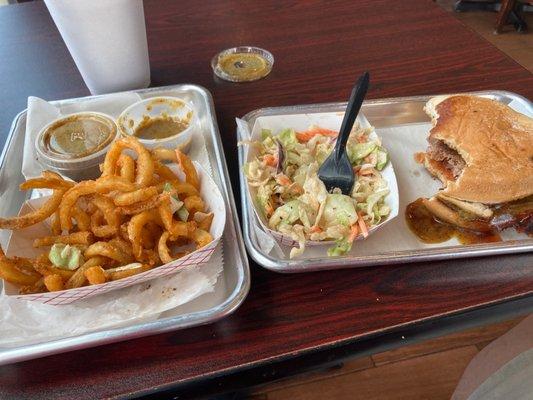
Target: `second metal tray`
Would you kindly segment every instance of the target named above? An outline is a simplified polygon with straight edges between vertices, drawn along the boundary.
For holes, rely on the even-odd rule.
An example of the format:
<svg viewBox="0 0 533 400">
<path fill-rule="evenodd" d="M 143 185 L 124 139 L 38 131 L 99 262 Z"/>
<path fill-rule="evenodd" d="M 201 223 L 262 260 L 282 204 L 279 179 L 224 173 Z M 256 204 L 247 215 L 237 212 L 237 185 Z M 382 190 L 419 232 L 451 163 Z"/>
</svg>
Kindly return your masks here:
<svg viewBox="0 0 533 400">
<path fill-rule="evenodd" d="M 346 256 L 335 258 L 331 257 L 308 257 L 304 255 L 295 259 L 290 259 L 284 250 L 284 255 L 264 252 L 261 247 L 261 240 L 257 237 L 256 230 L 258 223 L 249 194 L 242 167 L 245 161 L 245 149 L 241 146 L 239 150 L 240 182 L 242 209 L 242 220 L 245 244 L 251 257 L 262 266 L 273 271 L 285 273 L 307 272 L 311 271 L 423 261 L 449 259 L 533 251 L 533 239 L 507 240 L 495 243 L 468 245 L 450 245 L 446 243 L 438 245 L 403 247 L 390 242 L 380 247 L 379 251 L 362 251 L 359 255 L 353 251 Z M 376 129 L 378 136 L 382 136 L 388 130 L 392 128 L 419 127 L 423 124 L 429 124 L 430 120 L 423 110 L 423 106 L 432 96 L 417 96 L 415 97 L 395 98 L 365 101 L 362 108 L 362 112 Z M 328 103 L 285 107 L 265 108 L 250 112 L 242 118 L 248 125 L 251 131 L 257 118 L 267 116 L 314 113 L 344 112 L 347 103 Z M 533 107 L 530 101 L 514 93 L 503 91 L 486 91 L 473 93 L 496 100 L 505 104 L 512 104 L 528 115 L 533 117 Z M 400 234 L 412 235 L 411 231 L 399 229 L 404 217 L 405 204 L 402 205 L 402 190 L 400 186 L 400 215 L 383 229 L 396 229 Z M 407 158 L 412 159 L 413 154 L 391 154 L 396 170 Z M 383 232 L 377 232 L 375 236 L 370 238 L 375 242 Z"/>
</svg>

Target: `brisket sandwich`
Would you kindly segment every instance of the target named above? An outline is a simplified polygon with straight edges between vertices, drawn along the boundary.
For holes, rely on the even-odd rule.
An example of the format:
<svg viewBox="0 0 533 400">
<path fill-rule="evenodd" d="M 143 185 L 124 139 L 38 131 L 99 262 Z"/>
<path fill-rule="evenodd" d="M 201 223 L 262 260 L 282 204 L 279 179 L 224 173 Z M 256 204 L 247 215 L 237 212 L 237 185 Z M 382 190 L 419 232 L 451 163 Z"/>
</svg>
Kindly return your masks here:
<svg viewBox="0 0 533 400">
<path fill-rule="evenodd" d="M 428 138 L 428 147 L 425 153 L 418 153 L 414 156 L 418 162 L 422 163 L 431 174 L 441 180 L 443 187 L 432 199 L 424 199 L 425 206 L 439 219 L 466 229 L 477 231 L 487 231 L 493 228 L 502 229 L 514 227 L 529 234 L 532 234 L 533 194 L 533 119 L 515 111 L 509 107 L 493 100 L 469 95 L 438 96 L 429 100 L 423 110 L 432 118 L 433 125 Z"/>
</svg>

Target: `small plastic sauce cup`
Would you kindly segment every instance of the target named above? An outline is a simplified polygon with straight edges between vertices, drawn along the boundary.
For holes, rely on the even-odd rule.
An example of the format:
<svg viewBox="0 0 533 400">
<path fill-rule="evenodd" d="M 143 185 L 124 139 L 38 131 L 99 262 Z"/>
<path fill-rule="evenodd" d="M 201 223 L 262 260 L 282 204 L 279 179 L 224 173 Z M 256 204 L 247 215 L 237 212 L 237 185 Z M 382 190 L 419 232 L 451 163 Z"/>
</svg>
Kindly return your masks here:
<svg viewBox="0 0 533 400">
<path fill-rule="evenodd" d="M 198 121 L 196 112 L 191 104 L 184 100 L 176 97 L 155 97 L 143 100 L 133 104 L 124 110 L 118 119 L 118 126 L 122 135 L 127 135 L 136 137 L 142 144 L 149 148 L 163 147 L 170 148 L 179 148 L 186 152 L 191 142 L 193 133 L 198 129 Z"/>
<path fill-rule="evenodd" d="M 97 178 L 100 174 L 99 165 L 104 159 L 109 146 L 116 138 L 118 134 L 117 126 L 112 117 L 102 113 L 94 112 L 83 112 L 69 115 L 56 120 L 45 126 L 38 134 L 35 145 L 39 162 L 46 168 L 56 171 L 65 176 L 77 181 Z"/>
</svg>

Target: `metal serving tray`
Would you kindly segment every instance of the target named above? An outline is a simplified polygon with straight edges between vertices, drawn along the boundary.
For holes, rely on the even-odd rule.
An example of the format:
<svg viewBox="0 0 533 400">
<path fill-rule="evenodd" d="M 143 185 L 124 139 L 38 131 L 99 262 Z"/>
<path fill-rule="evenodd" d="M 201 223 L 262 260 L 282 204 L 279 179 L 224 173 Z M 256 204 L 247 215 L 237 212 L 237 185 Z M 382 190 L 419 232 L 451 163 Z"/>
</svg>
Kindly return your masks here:
<svg viewBox="0 0 533 400">
<path fill-rule="evenodd" d="M 42 343 L 7 349 L 0 349 L 0 365 L 90 347 L 206 324 L 222 318 L 233 312 L 245 299 L 250 287 L 250 275 L 248 262 L 241 234 L 232 190 L 218 128 L 211 94 L 200 86 L 185 84 L 134 91 L 142 97 L 151 97 L 159 95 L 179 96 L 191 102 L 199 111 L 201 130 L 204 137 L 214 179 L 223 194 L 228 216 L 221 242 L 224 254 L 224 269 L 215 286 L 214 292 L 205 294 L 186 304 L 164 313 L 156 321 L 134 324 L 120 328 L 102 330 L 73 337 L 68 337 Z M 16 115 L 0 159 L 0 215 L 15 215 L 23 201 L 27 199 L 27 194 L 18 190 L 19 184 L 24 181 L 21 171 L 27 109 Z M 57 101 L 51 103 L 62 106 L 83 102 L 103 95 Z"/>
<path fill-rule="evenodd" d="M 244 240 L 250 256 L 261 265 L 268 269 L 283 273 L 291 273 L 389 264 L 483 256 L 533 251 L 533 239 L 507 240 L 498 243 L 467 245 L 450 245 L 444 244 L 421 248 L 395 248 L 396 244 L 388 242 L 385 250 L 358 255 L 353 253 L 337 258 L 304 256 L 290 260 L 285 247 L 284 255 L 268 254 L 262 250 L 255 229 L 259 224 L 254 212 L 242 166 L 245 162 L 246 152 L 243 146 L 239 146 L 240 181 Z M 431 96 L 417 96 L 413 97 L 394 98 L 364 101 L 362 112 L 376 129 L 378 136 L 382 137 L 386 146 L 385 138 L 382 134 L 386 129 L 395 128 L 414 127 L 429 123 L 430 119 L 423 110 L 423 106 Z M 347 103 L 327 103 L 284 107 L 265 108 L 252 111 L 241 118 L 247 123 L 251 132 L 257 118 L 265 116 L 333 112 L 344 112 Z M 533 106 L 529 100 L 514 93 L 503 91 L 485 91 L 472 93 L 493 99 L 506 104 L 518 105 L 522 111 L 533 117 Z M 405 206 L 402 202 L 402 189 L 400 186 L 400 214 L 382 230 L 393 229 L 393 225 L 404 222 L 399 220 L 404 218 Z M 390 154 L 398 177 L 400 164 L 405 161 L 406 157 L 413 158 L 413 154 Z M 378 238 L 382 231 L 378 231 L 367 240 Z M 366 241 L 357 242 L 357 246 L 364 246 Z M 405 235 L 413 235 L 407 228 Z M 246 139 L 239 136 L 240 140 Z"/>
</svg>

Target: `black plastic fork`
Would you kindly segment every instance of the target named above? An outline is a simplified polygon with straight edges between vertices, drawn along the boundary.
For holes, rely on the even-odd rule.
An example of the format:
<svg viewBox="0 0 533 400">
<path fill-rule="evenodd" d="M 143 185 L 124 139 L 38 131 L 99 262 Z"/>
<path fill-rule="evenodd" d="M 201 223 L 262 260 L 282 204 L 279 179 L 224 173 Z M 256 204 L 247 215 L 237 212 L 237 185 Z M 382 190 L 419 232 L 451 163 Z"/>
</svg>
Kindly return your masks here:
<svg viewBox="0 0 533 400">
<path fill-rule="evenodd" d="M 320 167 L 318 171 L 318 175 L 330 193 L 334 188 L 339 188 L 343 194 L 349 195 L 355 182 L 355 175 L 353 169 L 346 152 L 346 145 L 347 141 L 368 89 L 369 83 L 369 73 L 365 72 L 358 80 L 351 93 L 350 97 L 335 146 L 333 151 Z"/>
</svg>

